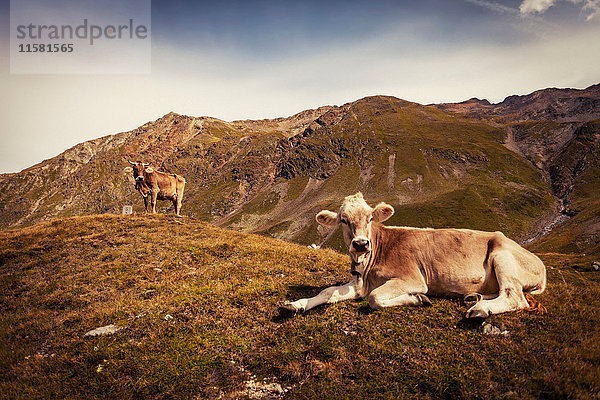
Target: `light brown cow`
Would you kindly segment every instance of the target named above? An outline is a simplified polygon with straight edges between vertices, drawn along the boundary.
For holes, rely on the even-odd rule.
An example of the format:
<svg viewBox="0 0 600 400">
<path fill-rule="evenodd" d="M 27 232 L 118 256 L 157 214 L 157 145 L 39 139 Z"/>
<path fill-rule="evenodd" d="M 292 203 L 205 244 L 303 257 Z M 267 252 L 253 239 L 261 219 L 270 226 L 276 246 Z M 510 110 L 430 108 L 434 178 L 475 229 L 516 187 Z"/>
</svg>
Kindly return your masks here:
<svg viewBox="0 0 600 400">
<path fill-rule="evenodd" d="M 402 305 L 431 305 L 427 295 L 442 297 L 463 297 L 469 307 L 466 318 L 485 318 L 491 315 L 529 307 L 524 293 L 538 294 L 544 292 L 546 285 L 546 268 L 539 258 L 499 232 L 486 232 L 464 229 L 428 229 L 405 227 L 389 227 L 379 224 L 392 216 L 394 212 L 393 206 L 380 202 L 374 209 L 366 203 L 361 193 L 346 197 L 338 212 L 322 211 L 315 217 L 319 223 L 328 226 L 342 225 L 344 239 L 349 250 L 352 262 L 351 270 L 353 277 L 346 285 L 329 287 L 314 297 L 285 303 L 279 310 L 284 314 L 306 311 L 321 304 L 368 297 L 369 305 L 374 309 Z"/>
<path fill-rule="evenodd" d="M 129 162 L 133 167 L 133 174 L 135 181 L 135 186 L 144 198 L 145 208 L 148 212 L 148 200 L 150 199 L 152 213 L 156 213 L 156 200 L 171 200 L 175 209 L 176 215 L 180 215 L 185 184 L 185 180 L 181 175 L 167 173 L 156 171 L 147 163 L 137 162 Z"/>
</svg>

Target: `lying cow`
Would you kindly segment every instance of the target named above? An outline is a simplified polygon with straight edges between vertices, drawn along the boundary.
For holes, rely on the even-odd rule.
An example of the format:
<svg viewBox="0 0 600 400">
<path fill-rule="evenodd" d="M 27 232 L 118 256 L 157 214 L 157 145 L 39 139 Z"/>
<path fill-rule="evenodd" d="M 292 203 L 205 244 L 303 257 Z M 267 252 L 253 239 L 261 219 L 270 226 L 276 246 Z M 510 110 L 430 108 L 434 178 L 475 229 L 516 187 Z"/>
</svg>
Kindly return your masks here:
<svg viewBox="0 0 600 400">
<path fill-rule="evenodd" d="M 133 174 L 135 181 L 135 187 L 143 195 L 146 212 L 148 209 L 148 199 L 150 199 L 152 213 L 156 213 L 156 200 L 171 200 L 175 209 L 176 215 L 180 215 L 185 184 L 185 180 L 181 175 L 167 173 L 156 171 L 151 167 L 149 163 L 135 162 L 128 161 L 133 167 Z"/>
<path fill-rule="evenodd" d="M 370 307 L 377 309 L 401 305 L 425 306 L 432 304 L 426 295 L 446 297 L 463 297 L 469 307 L 466 318 L 484 318 L 491 315 L 529 307 L 524 293 L 538 294 L 544 292 L 546 285 L 546 268 L 539 258 L 499 232 L 486 232 L 463 229 L 429 229 L 402 227 L 389 227 L 379 224 L 392 216 L 394 212 L 393 206 L 380 202 L 374 209 L 366 203 L 361 192 L 345 198 L 338 212 L 322 211 L 315 217 L 319 223 L 326 226 L 342 225 L 344 239 L 350 253 L 352 280 L 345 285 L 329 287 L 314 297 L 285 303 L 279 310 L 285 314 L 308 310 L 322 304 L 367 297 Z"/>
</svg>

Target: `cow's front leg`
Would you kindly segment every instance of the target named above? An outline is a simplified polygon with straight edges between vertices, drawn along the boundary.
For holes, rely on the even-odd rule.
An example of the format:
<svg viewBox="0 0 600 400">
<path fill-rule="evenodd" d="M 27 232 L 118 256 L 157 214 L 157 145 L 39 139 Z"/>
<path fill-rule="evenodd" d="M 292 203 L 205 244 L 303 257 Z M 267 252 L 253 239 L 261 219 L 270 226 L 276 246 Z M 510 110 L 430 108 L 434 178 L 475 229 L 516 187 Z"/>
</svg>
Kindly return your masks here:
<svg viewBox="0 0 600 400">
<path fill-rule="evenodd" d="M 155 212 L 156 214 L 156 205 L 158 193 L 158 191 L 152 190 L 151 195 L 151 205 L 153 215 Z"/>
<path fill-rule="evenodd" d="M 479 302 L 483 300 L 489 300 L 498 297 L 498 294 L 488 295 L 483 295 L 479 293 L 470 293 L 463 296 L 463 300 L 466 306 L 470 308 L 472 307 Z"/>
<path fill-rule="evenodd" d="M 143 199 L 144 199 L 145 211 L 148 212 L 148 196 L 144 196 Z"/>
<path fill-rule="evenodd" d="M 287 302 L 279 308 L 280 313 L 284 315 L 299 312 L 304 312 L 322 304 L 339 302 L 341 301 L 359 298 L 357 287 L 358 282 L 356 277 L 353 277 L 351 281 L 346 284 L 339 286 L 334 286 L 324 289 L 316 296 L 309 298 L 305 298 L 292 302 Z"/>
<path fill-rule="evenodd" d="M 373 290 L 368 297 L 368 301 L 371 308 L 376 309 L 403 305 L 422 306 L 428 306 L 432 303 L 425 294 L 427 291 L 427 286 L 424 284 L 413 284 L 397 279 L 393 279 Z"/>
</svg>

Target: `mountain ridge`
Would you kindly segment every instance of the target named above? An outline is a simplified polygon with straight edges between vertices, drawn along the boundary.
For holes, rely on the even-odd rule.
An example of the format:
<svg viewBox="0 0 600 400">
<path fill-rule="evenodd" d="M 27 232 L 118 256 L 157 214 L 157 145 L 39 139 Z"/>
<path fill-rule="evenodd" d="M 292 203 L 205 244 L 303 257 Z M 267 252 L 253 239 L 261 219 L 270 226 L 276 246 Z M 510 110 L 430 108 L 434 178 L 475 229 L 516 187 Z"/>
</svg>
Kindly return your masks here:
<svg viewBox="0 0 600 400">
<path fill-rule="evenodd" d="M 182 213 L 219 225 L 303 243 L 327 243 L 339 249 L 342 245 L 339 234 L 317 227 L 313 217 L 321 208 L 335 208 L 345 195 L 361 189 L 371 201 L 388 201 L 398 209 L 393 223 L 437 227 L 450 226 L 499 229 L 524 240 L 559 211 L 575 213 L 588 206 L 586 201 L 570 208 L 570 196 L 580 177 L 591 164 L 582 161 L 595 152 L 597 125 L 591 123 L 599 112 L 600 86 L 596 85 L 584 90 L 550 89 L 519 97 L 508 96 L 502 109 L 482 100 L 469 99 L 460 107 L 449 105 L 422 105 L 390 96 L 369 96 L 339 106 L 331 105 L 302 111 L 291 116 L 271 119 L 226 121 L 210 117 L 193 117 L 170 112 L 135 129 L 81 143 L 52 158 L 17 173 L 0 175 L 0 227 L 24 226 L 55 217 L 100 213 L 120 213 L 121 205 L 132 204 L 137 213 L 143 209 L 126 166 L 128 160 L 150 162 L 158 169 L 183 174 L 188 182 Z M 560 113 L 549 113 L 543 102 L 558 100 L 567 105 Z M 561 163 L 578 166 L 570 176 L 565 169 L 552 170 Z M 487 107 L 488 111 L 473 115 L 475 108 Z M 560 199 L 561 206 L 554 206 L 553 195 Z M 585 248 L 598 248 L 595 239 Z M 521 120 L 540 115 L 544 120 Z M 561 184 L 567 189 L 562 192 L 558 190 Z M 571 121 L 563 121 L 567 113 Z"/>
<path fill-rule="evenodd" d="M 485 99 L 481 100 L 474 98 L 458 103 L 448 103 L 430 104 L 433 106 L 448 111 L 464 114 L 477 119 L 486 119 L 496 122 L 520 122 L 543 119 L 550 119 L 556 122 L 586 122 L 600 118 L 600 84 L 595 84 L 583 89 L 559 88 L 541 89 L 525 95 L 509 95 L 501 102 L 492 104 Z"/>
</svg>

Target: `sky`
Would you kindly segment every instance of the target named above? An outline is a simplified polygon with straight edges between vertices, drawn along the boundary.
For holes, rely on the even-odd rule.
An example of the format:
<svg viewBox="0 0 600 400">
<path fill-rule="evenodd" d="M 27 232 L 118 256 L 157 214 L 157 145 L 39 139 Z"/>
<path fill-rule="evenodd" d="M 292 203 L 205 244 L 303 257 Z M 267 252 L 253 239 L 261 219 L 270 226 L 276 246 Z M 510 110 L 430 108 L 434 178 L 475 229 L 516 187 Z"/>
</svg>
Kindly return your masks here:
<svg viewBox="0 0 600 400">
<path fill-rule="evenodd" d="M 339 105 L 370 95 L 384 94 L 423 104 L 462 101 L 473 97 L 484 98 L 495 103 L 512 94 L 525 94 L 548 87 L 584 88 L 600 82 L 600 0 L 364 0 L 311 0 L 151 1 L 151 67 L 139 73 L 49 74 L 10 74 L 10 1 L 0 1 L 0 90 L 0 173 L 16 172 L 52 157 L 83 141 L 133 129 L 170 112 L 194 116 L 211 116 L 225 120 L 274 118 L 329 104 Z"/>
</svg>

